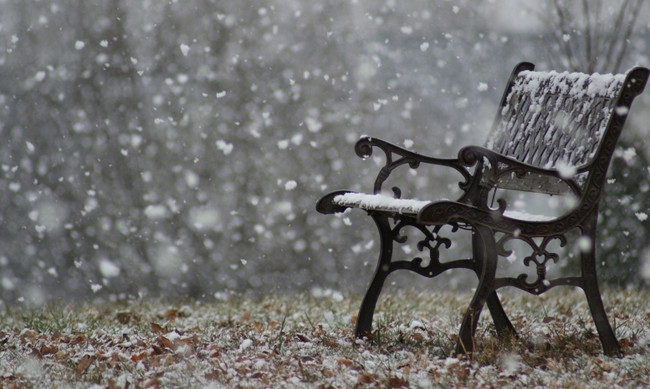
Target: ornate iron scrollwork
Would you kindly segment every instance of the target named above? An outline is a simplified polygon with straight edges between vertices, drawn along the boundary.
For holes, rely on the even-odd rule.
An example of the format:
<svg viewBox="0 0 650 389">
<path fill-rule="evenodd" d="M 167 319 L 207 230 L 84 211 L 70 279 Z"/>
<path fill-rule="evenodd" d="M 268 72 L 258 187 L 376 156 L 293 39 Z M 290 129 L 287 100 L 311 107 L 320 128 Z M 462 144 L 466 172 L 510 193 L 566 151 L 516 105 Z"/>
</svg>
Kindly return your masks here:
<svg viewBox="0 0 650 389">
<path fill-rule="evenodd" d="M 406 164 L 413 169 L 417 169 L 422 163 L 427 164 L 451 167 L 462 175 L 465 180 L 459 183 L 460 188 L 468 187 L 470 181 L 472 177 L 465 167 L 459 163 L 457 159 L 444 159 L 425 156 L 399 147 L 379 139 L 369 137 L 365 137 L 358 140 L 355 146 L 355 151 L 358 156 L 365 159 L 371 156 L 373 152 L 373 147 L 377 147 L 383 151 L 385 155 L 385 164 L 380 170 L 375 180 L 373 191 L 375 193 L 380 193 L 383 184 L 394 170 L 399 167 Z"/>
<path fill-rule="evenodd" d="M 534 265 L 536 272 L 536 279 L 531 282 L 528 281 L 530 274 L 523 273 L 514 278 L 502 279 L 507 280 L 506 284 L 517 287 L 530 293 L 539 295 L 552 287 L 553 283 L 547 279 L 547 264 L 550 262 L 557 264 L 559 261 L 559 254 L 549 251 L 548 246 L 551 241 L 559 240 L 559 247 L 564 247 L 568 241 L 565 235 L 544 236 L 540 244 L 530 237 L 517 236 L 512 234 L 505 234 L 497 243 L 498 255 L 507 257 L 511 255 L 512 251 L 505 248 L 505 244 L 514 240 L 522 241 L 532 249 L 532 253 L 523 259 L 523 264 L 528 267 Z"/>
<path fill-rule="evenodd" d="M 422 239 L 416 243 L 417 250 L 420 252 L 428 251 L 428 263 L 424 266 L 425 259 L 421 256 L 417 256 L 410 260 L 401 260 L 391 262 L 386 272 L 390 273 L 397 270 L 409 270 L 428 278 L 432 278 L 447 270 L 454 268 L 459 268 L 474 269 L 473 262 L 469 259 L 463 259 L 446 262 L 440 262 L 440 252 L 441 248 L 449 249 L 452 244 L 451 239 L 441 236 L 440 232 L 442 225 L 430 227 L 416 223 L 415 219 L 411 217 L 406 217 L 395 215 L 395 225 L 391 230 L 390 234 L 392 240 L 400 244 L 406 244 L 409 238 L 405 233 L 404 229 L 410 227 L 415 229 L 422 234 Z M 461 227 L 455 223 L 450 223 L 451 229 L 450 233 L 456 233 Z"/>
</svg>

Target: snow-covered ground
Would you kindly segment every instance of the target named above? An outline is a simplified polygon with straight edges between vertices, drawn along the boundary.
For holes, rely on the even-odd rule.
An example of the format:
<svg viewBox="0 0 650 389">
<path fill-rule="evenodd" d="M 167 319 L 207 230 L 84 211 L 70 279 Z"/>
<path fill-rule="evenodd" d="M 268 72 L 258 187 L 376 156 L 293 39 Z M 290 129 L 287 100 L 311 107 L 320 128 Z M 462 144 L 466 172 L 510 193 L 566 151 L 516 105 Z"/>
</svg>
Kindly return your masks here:
<svg viewBox="0 0 650 389">
<path fill-rule="evenodd" d="M 372 340 L 354 340 L 353 329 L 359 299 L 329 290 L 314 290 L 309 294 L 269 297 L 255 300 L 242 297 L 230 297 L 214 303 L 170 304 L 158 301 L 138 301 L 119 306 L 54 306 L 35 311 L 5 313 L 0 321 L 0 385 L 7 387 L 208 387 L 424 387 L 637 387 L 645 385 L 650 371 L 650 310 L 647 291 L 608 291 L 604 297 L 625 355 L 619 359 L 603 356 L 582 293 L 565 288 L 538 298 L 522 293 L 504 294 L 504 304 L 521 337 L 507 346 L 498 345 L 489 322 L 483 319 L 477 332 L 478 352 L 470 359 L 450 357 L 461 314 L 470 296 L 445 292 L 425 293 L 389 291 L 381 301 L 376 315 L 375 330 Z"/>
</svg>

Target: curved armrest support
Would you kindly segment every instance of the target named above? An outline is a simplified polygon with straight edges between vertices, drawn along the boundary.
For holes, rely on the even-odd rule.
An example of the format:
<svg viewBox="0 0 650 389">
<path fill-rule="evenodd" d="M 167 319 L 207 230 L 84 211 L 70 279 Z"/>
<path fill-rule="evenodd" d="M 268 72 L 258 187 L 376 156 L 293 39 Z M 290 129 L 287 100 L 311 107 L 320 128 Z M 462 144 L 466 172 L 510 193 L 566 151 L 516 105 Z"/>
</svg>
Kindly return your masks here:
<svg viewBox="0 0 650 389">
<path fill-rule="evenodd" d="M 488 180 L 490 186 L 495 186 L 499 178 L 513 173 L 518 178 L 523 178 L 528 174 L 534 174 L 556 178 L 566 184 L 576 196 L 581 196 L 582 192 L 580 187 L 574 178 L 565 178 L 556 169 L 545 169 L 524 163 L 498 153 L 480 146 L 466 146 L 459 151 L 458 156 L 458 160 L 464 165 L 468 167 L 474 166 L 483 159 L 487 161 L 484 165 L 489 172 L 483 176 Z M 578 169 L 578 173 L 583 172 L 583 169 Z"/>
<path fill-rule="evenodd" d="M 522 220 L 504 216 L 504 209 L 493 210 L 453 201 L 442 201 L 431 203 L 422 208 L 417 217 L 417 222 L 428 225 L 437 225 L 462 222 L 474 225 L 484 226 L 494 231 L 498 231 L 519 236 L 537 237 L 546 236 L 555 236 L 563 234 L 581 224 L 588 216 L 593 209 L 588 202 L 583 202 L 574 210 L 562 216 L 547 221 L 536 221 Z"/>
<path fill-rule="evenodd" d="M 402 165 L 407 164 L 413 169 L 417 169 L 421 163 L 451 167 L 460 173 L 463 177 L 465 181 L 458 184 L 463 189 L 469 186 L 472 176 L 468 170 L 456 159 L 443 159 L 426 156 L 407 150 L 395 145 L 376 138 L 368 137 L 362 137 L 355 145 L 355 151 L 358 156 L 364 159 L 370 157 L 373 152 L 373 147 L 377 147 L 384 152 L 386 157 L 384 166 L 382 167 L 375 180 L 373 191 L 376 194 L 381 192 L 381 187 L 393 170 Z M 398 198 L 399 196 L 399 190 L 392 188 Z"/>
<path fill-rule="evenodd" d="M 336 196 L 342 195 L 351 192 L 346 190 L 340 190 L 333 192 L 329 193 L 324 196 L 317 202 L 316 209 L 319 213 L 326 214 L 332 214 L 344 212 L 348 207 L 339 205 L 334 203 L 333 200 Z"/>
</svg>

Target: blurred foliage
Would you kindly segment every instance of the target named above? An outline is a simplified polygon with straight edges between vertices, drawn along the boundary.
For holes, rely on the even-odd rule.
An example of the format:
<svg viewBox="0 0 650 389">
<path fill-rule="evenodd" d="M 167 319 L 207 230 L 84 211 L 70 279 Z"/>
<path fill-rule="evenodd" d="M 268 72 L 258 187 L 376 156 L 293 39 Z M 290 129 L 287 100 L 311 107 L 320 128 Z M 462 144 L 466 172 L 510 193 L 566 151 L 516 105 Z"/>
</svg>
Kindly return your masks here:
<svg viewBox="0 0 650 389">
<path fill-rule="evenodd" d="M 393 1 L 316 2 L 278 0 L 235 2 L 222 0 L 154 1 L 112 0 L 93 4 L 79 0 L 28 2 L 2 0 L 0 57 L 0 298 L 7 304 L 23 300 L 37 304 L 53 298 L 122 298 L 141 295 L 206 297 L 225 290 L 305 289 L 315 286 L 359 289 L 371 274 L 364 262 L 375 261 L 375 232 L 366 219 L 352 217 L 352 226 L 314 212 L 315 200 L 328 189 L 370 189 L 375 162 L 358 160 L 351 147 L 362 133 L 399 143 L 413 139 L 418 151 L 452 158 L 460 145 L 481 142 L 490 125 L 505 80 L 514 63 L 527 59 L 547 68 L 548 60 L 539 49 L 546 38 L 537 28 L 527 33 L 494 23 L 488 16 L 502 11 L 497 4 L 475 7 L 470 1 L 416 1 L 398 5 Z M 422 171 L 407 189 L 428 197 L 454 195 L 457 186 L 444 172 L 428 174 Z M 647 59 L 646 40 L 632 35 L 633 52 L 623 65 Z M 630 223 L 630 212 L 614 212 Z M 634 247 L 627 256 L 632 259 L 643 247 Z M 639 223 L 626 227 L 634 237 Z M 621 178 L 621 191 L 630 190 Z M 639 201 L 639 212 L 648 209 Z"/>
</svg>

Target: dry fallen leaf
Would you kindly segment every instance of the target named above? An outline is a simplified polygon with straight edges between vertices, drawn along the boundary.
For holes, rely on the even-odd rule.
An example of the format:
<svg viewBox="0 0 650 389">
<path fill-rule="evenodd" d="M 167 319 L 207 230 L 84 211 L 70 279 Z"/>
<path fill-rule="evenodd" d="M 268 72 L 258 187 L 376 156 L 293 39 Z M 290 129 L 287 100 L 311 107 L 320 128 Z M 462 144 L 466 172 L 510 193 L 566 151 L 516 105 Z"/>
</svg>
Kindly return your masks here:
<svg viewBox="0 0 650 389">
<path fill-rule="evenodd" d="M 165 316 L 166 319 L 172 321 L 178 318 L 178 310 L 174 309 L 170 309 L 166 311 L 164 316 Z"/>
<path fill-rule="evenodd" d="M 174 350 L 174 345 L 167 337 L 163 336 L 159 336 L 158 338 L 158 342 L 163 348 L 167 348 L 171 350 Z"/>
<path fill-rule="evenodd" d="M 212 369 L 211 371 L 204 374 L 204 378 L 208 380 L 218 380 L 221 376 L 222 375 L 220 371 L 216 369 Z"/>
<path fill-rule="evenodd" d="M 131 312 L 127 311 L 121 311 L 123 312 L 118 312 L 116 315 L 117 320 L 122 324 L 127 324 L 133 320 L 135 319 L 135 315 Z"/>
<path fill-rule="evenodd" d="M 71 339 L 70 341 L 70 345 L 76 345 L 81 343 L 85 341 L 87 339 L 82 335 L 77 335 L 77 336 Z"/>
<path fill-rule="evenodd" d="M 150 325 L 153 332 L 158 334 L 166 332 L 164 328 L 161 325 L 154 322 L 151 322 Z"/>
<path fill-rule="evenodd" d="M 155 355 L 160 355 L 165 353 L 169 351 L 166 348 L 162 348 L 156 345 L 152 345 L 153 353 Z"/>
<path fill-rule="evenodd" d="M 240 317 L 241 322 L 242 321 L 246 321 L 250 319 L 251 317 L 251 315 L 249 311 L 245 310 L 246 311 L 243 311 Z"/>
<path fill-rule="evenodd" d="M 56 353 L 58 350 L 59 349 L 55 346 L 50 344 L 43 344 L 38 351 L 39 355 L 43 356 Z"/>
<path fill-rule="evenodd" d="M 375 382 L 375 380 L 372 375 L 366 372 L 365 372 L 359 376 L 357 380 L 357 383 L 358 385 L 363 384 L 369 384 Z"/>
<path fill-rule="evenodd" d="M 390 388 L 396 388 L 409 387 L 409 381 L 405 379 L 398 377 L 393 376 L 388 379 L 387 383 L 387 387 Z"/>
<path fill-rule="evenodd" d="M 145 384 L 145 388 L 159 388 L 161 384 L 159 379 L 156 377 L 154 377 L 146 382 Z"/>
<path fill-rule="evenodd" d="M 26 343 L 26 340 L 33 340 L 37 338 L 38 334 L 36 331 L 31 330 L 27 330 L 22 333 L 21 332 L 20 338 L 22 343 Z"/>
<path fill-rule="evenodd" d="M 147 357 L 148 353 L 145 351 L 138 353 L 132 355 L 131 358 L 132 361 L 137 363 Z"/>
<path fill-rule="evenodd" d="M 346 358 L 339 358 L 337 361 L 338 364 L 341 365 L 349 367 L 353 365 L 353 362 L 350 360 Z"/>
<path fill-rule="evenodd" d="M 80 359 L 80 360 L 77 364 L 75 370 L 78 377 L 82 375 L 89 367 L 95 359 L 95 356 L 87 354 Z"/>
<path fill-rule="evenodd" d="M 412 334 L 412 338 L 416 341 L 422 341 L 424 340 L 424 336 L 421 333 L 417 332 Z"/>
</svg>

